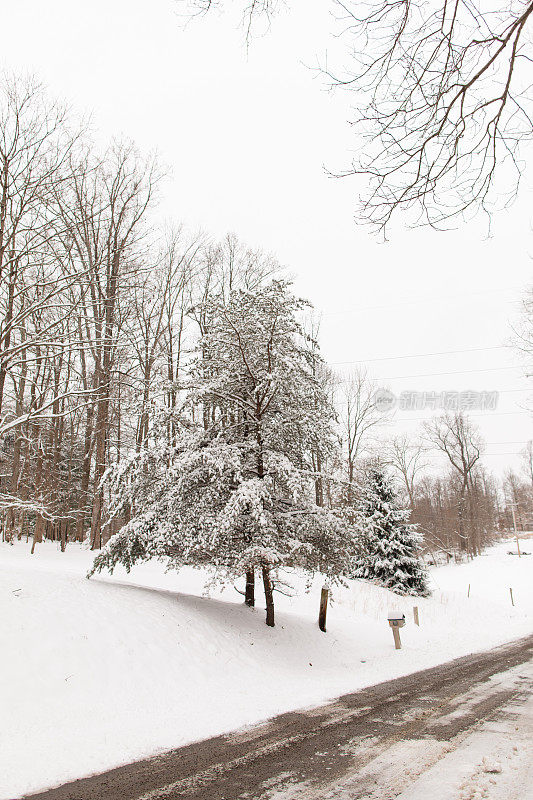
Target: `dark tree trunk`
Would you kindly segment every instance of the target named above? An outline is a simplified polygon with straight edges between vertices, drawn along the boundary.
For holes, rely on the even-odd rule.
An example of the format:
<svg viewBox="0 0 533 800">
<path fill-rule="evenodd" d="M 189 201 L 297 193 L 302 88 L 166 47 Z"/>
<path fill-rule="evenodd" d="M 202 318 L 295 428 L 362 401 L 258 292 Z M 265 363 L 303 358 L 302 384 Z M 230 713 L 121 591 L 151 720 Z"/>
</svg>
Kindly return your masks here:
<svg viewBox="0 0 533 800">
<path fill-rule="evenodd" d="M 273 589 L 270 577 L 270 572 L 268 568 L 264 566 L 262 568 L 262 573 L 265 596 L 266 604 L 266 625 L 272 627 L 275 625 L 274 618 L 274 610 Z"/>
<path fill-rule="evenodd" d="M 329 590 L 327 586 L 323 586 L 321 593 L 319 612 L 319 621 L 318 619 L 319 628 L 322 632 L 326 632 L 326 623 L 327 609 Z"/>
<path fill-rule="evenodd" d="M 67 522 L 63 520 L 60 524 L 60 536 L 61 548 L 61 552 L 65 552 L 67 540 Z"/>
<path fill-rule="evenodd" d="M 245 604 L 250 607 L 255 607 L 255 573 L 253 569 L 246 572 L 245 600 Z"/>
</svg>

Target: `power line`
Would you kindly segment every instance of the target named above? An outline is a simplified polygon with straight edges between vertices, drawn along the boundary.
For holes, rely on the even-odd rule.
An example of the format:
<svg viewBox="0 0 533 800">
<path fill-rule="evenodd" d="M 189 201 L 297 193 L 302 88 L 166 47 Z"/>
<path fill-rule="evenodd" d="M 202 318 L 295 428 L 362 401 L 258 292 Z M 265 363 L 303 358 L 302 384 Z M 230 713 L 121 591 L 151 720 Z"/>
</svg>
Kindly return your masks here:
<svg viewBox="0 0 533 800">
<path fill-rule="evenodd" d="M 498 367 L 484 368 L 465 370 L 460 370 L 436 373 L 429 373 L 412 375 L 402 376 L 396 376 L 388 379 L 392 380 L 412 378 L 422 377 L 445 376 L 459 374 L 467 374 L 487 372 L 498 371 L 512 369 L 520 369 L 521 367 L 517 365 L 507 365 Z"/>
<path fill-rule="evenodd" d="M 418 358 L 431 357 L 445 355 L 452 355 L 466 353 L 498 350 L 505 349 L 509 349 L 509 345 L 498 345 L 494 346 L 473 348 L 445 351 L 439 351 L 427 353 L 409 354 L 396 356 L 372 358 L 368 359 L 331 362 L 326 362 L 331 366 L 335 366 L 349 364 L 359 364 L 395 360 L 401 360 L 409 358 Z"/>
<path fill-rule="evenodd" d="M 515 415 L 526 414 L 531 416 L 532 411 L 521 410 L 523 411 L 496 412 L 498 411 L 488 411 L 477 413 L 466 412 L 469 417 L 486 417 L 488 414 L 491 417 L 505 415 Z M 429 417 L 391 417 L 390 420 L 395 422 L 416 421 L 427 421 Z M 435 411 L 435 409 L 429 409 L 427 410 Z"/>
<path fill-rule="evenodd" d="M 489 446 L 506 444 L 505 445 L 515 444 L 522 445 L 527 445 L 527 441 L 513 440 L 515 441 L 511 441 L 489 442 L 485 442 Z"/>
<path fill-rule="evenodd" d="M 376 381 L 383 381 L 407 379 L 423 377 L 448 376 L 448 375 L 465 374 L 488 372 L 499 371 L 513 369 L 522 369 L 521 365 L 507 365 L 505 366 L 462 370 L 434 373 L 421 373 L 409 375 L 392 376 L 373 378 Z M 350 381 L 350 377 L 339 381 L 342 383 L 346 383 Z"/>
<path fill-rule="evenodd" d="M 522 454 L 519 452 L 510 452 L 492 453 L 484 452 L 486 453 L 481 453 L 481 458 L 485 456 L 493 457 L 500 456 L 518 456 Z"/>
<path fill-rule="evenodd" d="M 486 456 L 504 456 L 513 455 L 517 456 L 521 455 L 521 451 L 503 451 L 501 452 L 481 452 L 481 457 Z M 526 442 L 487 442 L 486 445 L 491 446 L 499 445 L 520 444 L 526 445 Z M 425 448 L 425 452 L 436 453 L 442 453 L 441 449 L 435 446 L 436 447 Z"/>
</svg>

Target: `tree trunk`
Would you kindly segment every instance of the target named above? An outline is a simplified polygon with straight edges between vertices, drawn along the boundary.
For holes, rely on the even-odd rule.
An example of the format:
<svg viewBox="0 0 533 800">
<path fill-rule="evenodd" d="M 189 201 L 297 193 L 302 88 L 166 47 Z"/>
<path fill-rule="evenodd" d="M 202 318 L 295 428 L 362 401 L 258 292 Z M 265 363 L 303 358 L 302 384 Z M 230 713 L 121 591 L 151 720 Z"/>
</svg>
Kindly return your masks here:
<svg viewBox="0 0 533 800">
<path fill-rule="evenodd" d="M 33 428 L 34 440 L 37 446 L 37 458 L 35 474 L 35 495 L 40 504 L 42 501 L 42 489 L 43 455 L 42 447 L 40 445 L 40 432 L 38 423 L 34 423 Z M 36 543 L 41 543 L 43 539 L 43 530 L 45 523 L 44 519 L 41 513 L 37 511 L 36 515 L 33 541 L 31 551 L 32 555 L 35 551 Z"/>
<path fill-rule="evenodd" d="M 103 490 L 99 485 L 106 468 L 106 451 L 108 442 L 109 426 L 109 410 L 111 399 L 112 370 L 115 328 L 116 328 L 115 309 L 118 293 L 118 280 L 121 261 L 121 253 L 120 248 L 115 248 L 112 257 L 112 261 L 108 275 L 108 281 L 105 302 L 104 328 L 101 355 L 101 363 L 97 364 L 95 384 L 98 388 L 95 433 L 96 448 L 93 503 L 91 525 L 91 550 L 102 547 L 102 534 Z"/>
<path fill-rule="evenodd" d="M 326 632 L 326 626 L 327 606 L 328 602 L 329 590 L 328 586 L 325 585 L 322 587 L 321 594 L 319 612 L 319 618 L 318 620 L 319 628 L 322 632 Z"/>
<path fill-rule="evenodd" d="M 459 543 L 460 551 L 469 553 L 469 540 L 468 533 L 465 529 L 465 521 L 466 487 L 464 483 L 462 484 L 458 507 L 458 523 Z"/>
<path fill-rule="evenodd" d="M 317 506 L 323 507 L 324 503 L 323 480 L 321 473 L 322 473 L 322 461 L 321 457 L 318 452 L 313 458 L 316 473 L 319 473 L 315 479 L 315 501 Z"/>
<path fill-rule="evenodd" d="M 246 605 L 250 607 L 255 607 L 255 572 L 253 569 L 246 572 L 245 602 Z"/>
<path fill-rule="evenodd" d="M 90 404 L 87 409 L 84 445 L 84 451 L 79 501 L 76 524 L 76 540 L 82 542 L 84 537 L 86 517 L 86 513 L 88 502 L 90 479 L 92 457 L 94 445 L 93 429 L 94 411 L 94 404 Z"/>
<path fill-rule="evenodd" d="M 266 604 L 266 625 L 272 627 L 275 625 L 274 618 L 274 606 L 272 582 L 271 582 L 269 569 L 264 565 L 262 568 L 262 573 L 265 596 Z"/>
<path fill-rule="evenodd" d="M 14 309 L 15 285 L 17 275 L 17 262 L 14 251 L 11 254 L 9 273 L 7 277 L 8 288 L 7 299 L 7 306 L 1 326 L 3 332 L 3 336 L 0 342 L 0 351 L 7 353 L 11 343 Z M 0 360 L 0 412 L 2 412 L 5 383 L 8 372 L 8 367 L 7 360 Z"/>
<path fill-rule="evenodd" d="M 98 549 L 102 547 L 102 534 L 103 490 L 100 484 L 105 471 L 106 463 L 106 450 L 108 431 L 109 407 L 109 390 L 110 382 L 106 377 L 103 386 L 104 392 L 97 404 L 97 410 L 95 431 L 96 453 L 95 457 L 94 480 L 93 499 L 91 525 L 91 550 Z"/>
<path fill-rule="evenodd" d="M 34 535 L 31 549 L 30 553 L 34 555 L 36 544 L 41 543 L 43 538 L 42 534 L 44 523 L 43 517 L 39 514 L 37 514 L 35 524 Z"/>
</svg>

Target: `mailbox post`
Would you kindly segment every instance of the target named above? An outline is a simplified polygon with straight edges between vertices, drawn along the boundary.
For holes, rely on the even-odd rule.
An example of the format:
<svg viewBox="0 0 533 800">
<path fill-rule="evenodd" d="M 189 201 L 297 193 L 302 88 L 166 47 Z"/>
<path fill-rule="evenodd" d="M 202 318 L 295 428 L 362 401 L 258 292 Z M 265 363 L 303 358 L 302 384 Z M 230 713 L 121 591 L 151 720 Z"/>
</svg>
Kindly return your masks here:
<svg viewBox="0 0 533 800">
<path fill-rule="evenodd" d="M 400 628 L 405 625 L 405 614 L 400 615 L 399 613 L 390 613 L 388 616 L 388 620 L 389 624 L 392 629 L 394 639 L 395 649 L 401 649 Z"/>
</svg>

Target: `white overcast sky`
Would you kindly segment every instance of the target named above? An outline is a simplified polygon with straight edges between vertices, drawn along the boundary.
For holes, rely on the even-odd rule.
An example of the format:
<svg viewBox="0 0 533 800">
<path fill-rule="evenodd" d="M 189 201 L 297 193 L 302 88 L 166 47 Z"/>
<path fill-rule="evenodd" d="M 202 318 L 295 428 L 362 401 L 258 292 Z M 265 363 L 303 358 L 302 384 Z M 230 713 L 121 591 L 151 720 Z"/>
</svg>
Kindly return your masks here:
<svg viewBox="0 0 533 800">
<path fill-rule="evenodd" d="M 321 338 L 324 357 L 331 363 L 365 361 L 370 372 L 396 393 L 405 390 L 496 390 L 501 392 L 498 410 L 473 417 L 488 442 L 485 465 L 499 473 L 507 464 L 519 467 L 518 451 L 533 434 L 530 416 L 523 411 L 528 383 L 518 357 L 508 345 L 524 288 L 531 283 L 533 246 L 531 181 L 525 183 L 518 203 L 494 219 L 491 239 L 482 218 L 448 234 L 397 227 L 384 245 L 353 221 L 358 187 L 352 179 L 330 179 L 323 170 L 346 167 L 354 141 L 348 123 L 349 97 L 331 96 L 310 66 L 334 49 L 327 1 L 295 0 L 292 10 L 275 19 L 270 34 L 255 41 L 247 53 L 235 19 L 217 15 L 183 27 L 173 0 L 93 0 L 84 4 L 67 0 L 18 0 L 2 6 L 2 67 L 12 70 L 34 72 L 52 91 L 82 112 L 90 112 L 99 137 L 131 136 L 143 150 L 157 150 L 172 173 L 164 188 L 163 215 L 221 237 L 230 230 L 251 245 L 269 249 L 294 276 L 298 293 L 310 299 L 322 315 Z M 421 414 L 402 412 L 394 424 L 396 430 L 415 430 Z M 428 356 L 457 349 L 470 352 Z"/>
</svg>

